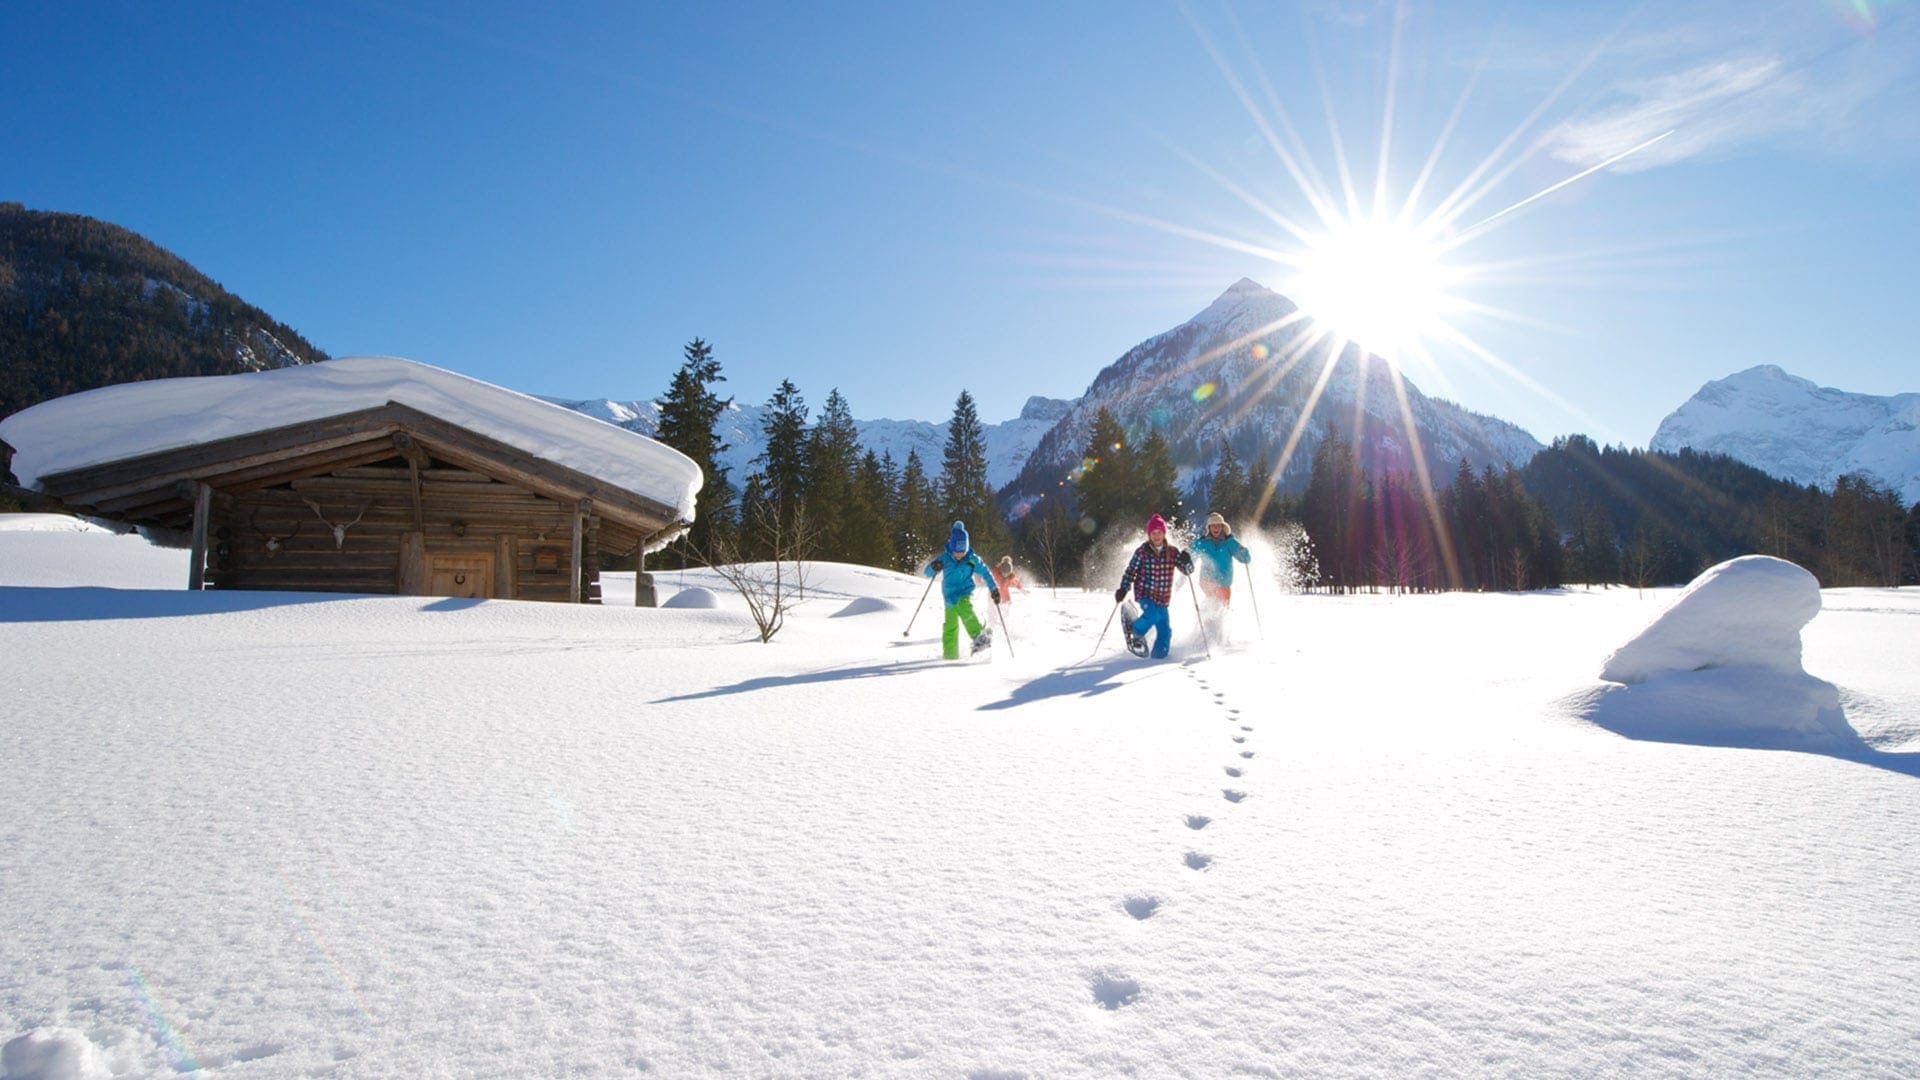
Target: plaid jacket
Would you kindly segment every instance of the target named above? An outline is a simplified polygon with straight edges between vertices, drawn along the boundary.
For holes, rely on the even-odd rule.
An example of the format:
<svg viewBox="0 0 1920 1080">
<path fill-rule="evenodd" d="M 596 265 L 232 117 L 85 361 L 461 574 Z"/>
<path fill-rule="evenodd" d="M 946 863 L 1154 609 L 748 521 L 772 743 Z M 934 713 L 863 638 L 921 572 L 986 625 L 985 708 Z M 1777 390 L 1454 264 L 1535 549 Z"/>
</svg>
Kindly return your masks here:
<svg viewBox="0 0 1920 1080">
<path fill-rule="evenodd" d="M 1191 572 L 1192 560 L 1187 553 L 1169 544 L 1156 552 L 1150 543 L 1142 543 L 1135 551 L 1127 567 L 1120 584 L 1123 589 L 1132 583 L 1137 599 L 1164 607 L 1169 605 L 1175 569 Z"/>
</svg>

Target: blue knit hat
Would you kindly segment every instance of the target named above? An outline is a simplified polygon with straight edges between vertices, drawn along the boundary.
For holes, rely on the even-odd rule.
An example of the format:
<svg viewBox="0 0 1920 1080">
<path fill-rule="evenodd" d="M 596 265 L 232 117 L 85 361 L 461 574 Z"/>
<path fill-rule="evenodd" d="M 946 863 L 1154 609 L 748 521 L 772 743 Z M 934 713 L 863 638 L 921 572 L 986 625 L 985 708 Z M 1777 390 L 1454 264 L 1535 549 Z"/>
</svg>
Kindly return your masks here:
<svg viewBox="0 0 1920 1080">
<path fill-rule="evenodd" d="M 953 524 L 947 544 L 948 550 L 963 554 L 970 549 L 970 540 L 963 522 L 956 520 Z"/>
</svg>

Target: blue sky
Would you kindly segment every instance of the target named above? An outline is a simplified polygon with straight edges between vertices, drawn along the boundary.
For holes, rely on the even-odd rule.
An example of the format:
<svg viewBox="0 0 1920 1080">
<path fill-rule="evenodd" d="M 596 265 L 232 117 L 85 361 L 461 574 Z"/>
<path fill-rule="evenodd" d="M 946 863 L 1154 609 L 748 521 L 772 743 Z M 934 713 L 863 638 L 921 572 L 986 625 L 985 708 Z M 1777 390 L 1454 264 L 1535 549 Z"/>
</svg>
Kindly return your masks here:
<svg viewBox="0 0 1920 1080">
<path fill-rule="evenodd" d="M 714 341 L 733 393 L 756 402 L 787 376 L 816 404 L 838 385 L 859 415 L 944 419 L 963 386 L 992 421 L 1011 416 L 1029 394 L 1072 396 L 1130 346 L 1191 316 L 1242 275 L 1288 292 L 1289 224 L 1313 225 L 1314 209 L 1273 144 L 1338 189 L 1335 146 L 1343 148 L 1362 208 L 1371 201 L 1388 129 L 1383 189 L 1397 209 L 1444 133 L 1420 211 L 1477 174 L 1483 194 L 1452 217 L 1456 232 L 1655 137 L 1660 140 L 1522 208 L 1445 258 L 1467 275 L 1450 292 L 1497 313 L 1454 318 L 1471 347 L 1441 345 L 1407 371 L 1422 388 L 1522 424 L 1543 439 L 1573 430 L 1635 445 L 1703 382 L 1766 361 L 1830 386 L 1879 394 L 1919 390 L 1920 9 L 1883 0 L 1565 5 L 1450 3 L 911 5 L 526 5 L 389 2 L 115 5 L 18 1 L 0 6 L 0 198 L 103 218 L 143 233 L 333 352 L 405 355 L 534 393 L 631 399 L 660 394 L 688 338 Z"/>
</svg>

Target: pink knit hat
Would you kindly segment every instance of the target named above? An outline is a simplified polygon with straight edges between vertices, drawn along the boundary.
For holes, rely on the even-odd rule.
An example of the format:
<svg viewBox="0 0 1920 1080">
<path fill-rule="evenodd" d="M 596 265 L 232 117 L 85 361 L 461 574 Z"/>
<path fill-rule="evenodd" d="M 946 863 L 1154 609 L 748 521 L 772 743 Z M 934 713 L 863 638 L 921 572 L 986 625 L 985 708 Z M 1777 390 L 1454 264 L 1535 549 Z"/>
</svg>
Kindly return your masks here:
<svg viewBox="0 0 1920 1080">
<path fill-rule="evenodd" d="M 1166 531 L 1167 527 L 1165 519 L 1159 514 L 1155 513 L 1148 520 L 1146 527 L 1146 532 L 1150 534 L 1155 531 Z"/>
</svg>

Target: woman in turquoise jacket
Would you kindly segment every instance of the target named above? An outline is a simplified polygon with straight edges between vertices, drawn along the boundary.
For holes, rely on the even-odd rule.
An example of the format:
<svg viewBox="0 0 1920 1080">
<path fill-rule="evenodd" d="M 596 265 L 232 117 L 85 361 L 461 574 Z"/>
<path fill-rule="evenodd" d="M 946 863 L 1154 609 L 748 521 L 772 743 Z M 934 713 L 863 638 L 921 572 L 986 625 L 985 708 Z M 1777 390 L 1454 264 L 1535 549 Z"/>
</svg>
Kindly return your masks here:
<svg viewBox="0 0 1920 1080">
<path fill-rule="evenodd" d="M 1200 585 L 1203 592 L 1210 600 L 1224 608 L 1229 604 L 1234 574 L 1232 561 L 1250 565 L 1251 555 L 1247 548 L 1232 536 L 1230 527 L 1219 513 L 1210 513 L 1207 519 L 1205 534 L 1192 542 L 1191 551 L 1197 557 Z"/>
<path fill-rule="evenodd" d="M 971 598 L 975 588 L 975 576 L 986 583 L 992 602 L 1000 602 L 1000 593 L 989 568 L 971 549 L 969 537 L 962 521 L 954 521 L 946 550 L 925 568 L 925 577 L 940 577 L 945 609 L 942 643 L 944 658 L 952 660 L 959 658 L 958 627 L 963 622 L 972 640 L 975 653 L 986 646 L 990 637 L 973 609 Z"/>
</svg>

